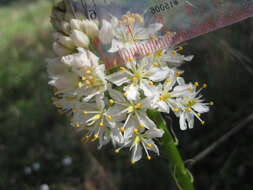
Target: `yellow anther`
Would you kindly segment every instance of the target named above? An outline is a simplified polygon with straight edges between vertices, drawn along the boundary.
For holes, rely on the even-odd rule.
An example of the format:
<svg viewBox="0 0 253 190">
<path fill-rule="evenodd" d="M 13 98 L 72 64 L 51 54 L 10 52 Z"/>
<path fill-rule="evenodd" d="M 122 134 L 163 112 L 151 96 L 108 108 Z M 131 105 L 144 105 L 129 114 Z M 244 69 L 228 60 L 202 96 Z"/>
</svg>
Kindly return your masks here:
<svg viewBox="0 0 253 190">
<path fill-rule="evenodd" d="M 85 81 L 86 85 L 91 85 L 91 84 L 90 80 L 87 80 Z"/>
<path fill-rule="evenodd" d="M 176 72 L 177 77 L 178 76 L 181 76 L 182 74 L 182 72 Z"/>
<path fill-rule="evenodd" d="M 118 149 L 115 149 L 114 151 L 115 153 L 119 153 L 120 151 L 119 147 Z"/>
<path fill-rule="evenodd" d="M 151 81 L 149 81 L 148 83 L 149 85 L 153 85 L 155 84 Z"/>
<path fill-rule="evenodd" d="M 154 145 L 149 143 L 146 145 L 150 148 Z"/>
<path fill-rule="evenodd" d="M 76 123 L 72 126 L 76 127 L 80 127 L 80 124 L 78 123 Z"/>
<path fill-rule="evenodd" d="M 162 101 L 166 99 L 165 98 L 164 96 L 160 96 L 160 100 Z"/>
<path fill-rule="evenodd" d="M 214 104 L 214 102 L 212 100 L 210 103 L 209 101 L 209 105 L 213 106 Z"/>
<path fill-rule="evenodd" d="M 168 31 L 167 30 L 166 35 L 171 35 L 173 33 Z"/>
<path fill-rule="evenodd" d="M 101 122 L 100 121 L 99 126 L 103 127 L 101 126 L 104 126 L 104 124 L 105 123 Z"/>
<path fill-rule="evenodd" d="M 138 81 L 138 78 L 134 76 L 135 77 L 133 77 L 130 79 L 134 82 Z"/>
<path fill-rule="evenodd" d="M 194 89 L 190 86 L 189 88 L 188 86 L 188 90 L 191 91 Z"/>
<path fill-rule="evenodd" d="M 163 54 L 163 52 L 161 50 L 158 54 L 158 56 L 162 56 Z"/>
<path fill-rule="evenodd" d="M 160 65 L 156 62 L 155 61 L 152 65 L 156 67 L 158 67 Z"/>
<path fill-rule="evenodd" d="M 198 82 L 194 82 L 194 84 L 196 87 L 200 85 L 199 84 Z"/>
<path fill-rule="evenodd" d="M 188 106 L 190 106 L 194 105 L 195 101 L 194 103 L 194 100 L 189 100 L 188 102 Z"/>
<path fill-rule="evenodd" d="M 142 129 L 143 127 L 144 129 L 145 125 L 144 123 L 140 123 L 139 125 Z"/>
<path fill-rule="evenodd" d="M 205 121 L 201 121 L 201 124 L 204 125 L 205 123 Z"/>
<path fill-rule="evenodd" d="M 181 46 L 179 46 L 177 47 L 178 51 L 182 51 L 183 49 L 183 47 Z"/>
<path fill-rule="evenodd" d="M 99 134 L 95 134 L 94 137 L 96 139 L 100 138 L 99 137 Z"/>
<path fill-rule="evenodd" d="M 88 78 L 84 76 L 81 77 L 82 80 L 86 80 Z"/>
<path fill-rule="evenodd" d="M 93 116 L 94 121 L 95 120 L 99 120 L 101 118 L 101 114 L 97 114 Z"/>
<path fill-rule="evenodd" d="M 191 112 L 193 110 L 190 108 L 186 108 L 187 113 L 188 112 Z"/>
<path fill-rule="evenodd" d="M 73 111 L 74 113 L 79 111 L 76 109 L 72 109 L 72 113 Z"/>
<path fill-rule="evenodd" d="M 207 84 L 205 82 L 202 86 L 203 88 L 207 88 Z"/>
<path fill-rule="evenodd" d="M 120 129 L 121 132 L 124 132 L 125 130 L 124 126 L 123 128 L 122 126 Z"/>
<path fill-rule="evenodd" d="M 123 95 L 126 97 L 128 94 L 125 92 Z"/>
<path fill-rule="evenodd" d="M 137 162 L 133 160 L 132 159 L 131 164 L 135 164 Z"/>
<path fill-rule="evenodd" d="M 87 135 L 87 136 L 84 137 L 88 140 L 89 138 L 90 140 L 90 136 Z"/>
<path fill-rule="evenodd" d="M 179 112 L 179 108 L 175 108 L 173 111 L 176 113 Z"/>
<path fill-rule="evenodd" d="M 201 117 L 201 113 L 197 113 L 198 116 Z"/>
<path fill-rule="evenodd" d="M 118 68 L 121 70 L 127 70 L 125 69 L 127 68 L 123 67 Z"/>
<path fill-rule="evenodd" d="M 147 158 L 149 160 L 153 159 L 151 157 L 151 156 L 148 155 Z"/>
<path fill-rule="evenodd" d="M 109 99 L 109 103 L 112 104 L 114 103 L 114 100 L 113 99 Z"/>
<path fill-rule="evenodd" d="M 140 132 L 139 131 L 139 129 L 135 128 L 132 130 L 136 133 Z"/>
<path fill-rule="evenodd" d="M 176 50 L 172 50 L 171 53 L 175 55 L 176 53 L 177 55 L 177 51 Z"/>
<path fill-rule="evenodd" d="M 164 81 L 167 82 L 171 82 L 173 80 L 170 78 L 168 78 Z"/>
<path fill-rule="evenodd" d="M 135 108 L 141 108 L 142 104 L 139 103 L 135 105 Z"/>
<path fill-rule="evenodd" d="M 132 57 L 128 57 L 128 61 L 133 61 L 135 59 Z"/>
<path fill-rule="evenodd" d="M 86 72 L 84 73 L 89 74 L 92 72 L 89 68 L 87 71 L 86 69 Z"/>
<path fill-rule="evenodd" d="M 128 109 L 129 114 L 130 113 L 135 111 L 135 107 L 133 106 L 129 106 Z"/>
<path fill-rule="evenodd" d="M 85 115 L 88 114 L 88 111 L 84 110 L 81 112 Z"/>
<path fill-rule="evenodd" d="M 152 53 L 148 52 L 147 51 L 146 56 L 150 56 L 151 54 Z"/>
<path fill-rule="evenodd" d="M 108 115 L 107 118 L 110 120 L 112 120 L 113 116 L 112 118 L 112 115 Z"/>
<path fill-rule="evenodd" d="M 78 82 L 78 87 L 81 88 L 83 87 L 83 83 L 82 82 Z"/>
<path fill-rule="evenodd" d="M 156 35 L 150 35 L 150 39 L 154 39 L 157 38 Z"/>
<path fill-rule="evenodd" d="M 138 14 L 134 14 L 135 18 L 139 21 L 137 22 L 143 23 L 144 20 L 142 16 Z"/>
<path fill-rule="evenodd" d="M 94 80 L 95 77 L 93 76 L 89 76 L 90 81 L 91 80 Z"/>
</svg>

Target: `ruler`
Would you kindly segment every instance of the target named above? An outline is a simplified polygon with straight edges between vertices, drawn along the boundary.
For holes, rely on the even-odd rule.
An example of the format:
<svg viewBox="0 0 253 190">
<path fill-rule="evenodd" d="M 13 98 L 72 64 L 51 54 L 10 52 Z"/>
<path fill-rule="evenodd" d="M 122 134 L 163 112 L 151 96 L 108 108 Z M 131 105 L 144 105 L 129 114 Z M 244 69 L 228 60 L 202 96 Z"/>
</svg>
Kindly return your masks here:
<svg viewBox="0 0 253 190">
<path fill-rule="evenodd" d="M 198 36 L 224 27 L 248 18 L 253 16 L 253 0 L 72 0 L 76 11 L 83 11 L 89 19 L 93 19 L 100 18 L 98 19 L 106 18 L 110 19 L 110 15 L 120 16 L 128 11 L 137 12 L 143 14 L 148 22 L 160 22 L 164 24 L 161 32 L 176 32 L 174 44 L 180 43 Z"/>
</svg>

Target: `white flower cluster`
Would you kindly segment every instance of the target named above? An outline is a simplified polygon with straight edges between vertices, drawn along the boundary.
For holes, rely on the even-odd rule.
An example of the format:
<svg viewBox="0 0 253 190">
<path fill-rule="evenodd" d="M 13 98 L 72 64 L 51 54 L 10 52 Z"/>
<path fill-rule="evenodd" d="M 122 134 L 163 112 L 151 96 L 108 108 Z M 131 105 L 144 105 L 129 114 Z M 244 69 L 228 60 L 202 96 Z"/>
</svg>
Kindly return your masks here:
<svg viewBox="0 0 253 190">
<path fill-rule="evenodd" d="M 167 113 L 173 112 L 179 119 L 180 128 L 183 130 L 193 127 L 195 116 L 203 124 L 205 123 L 200 117 L 202 113 L 208 112 L 210 103 L 204 103 L 200 94 L 201 89 L 206 87 L 205 83 L 202 88 L 197 89 L 198 83 L 193 84 L 191 83 L 187 84 L 181 76 L 183 72 L 177 69 L 184 61 L 190 61 L 192 56 L 186 57 L 177 53 L 180 48 L 162 50 L 151 53 L 147 57 L 137 59 L 131 58 L 125 65 L 117 68 L 112 71 L 106 71 L 105 66 L 95 54 L 94 48 L 91 42 L 98 37 L 101 43 L 111 45 L 110 52 L 116 52 L 123 48 L 127 48 L 133 43 L 143 42 L 156 34 L 157 31 L 161 29 L 162 25 L 158 23 L 146 26 L 142 16 L 138 14 L 128 12 L 119 19 L 114 17 L 109 21 L 103 20 L 101 26 L 97 20 L 89 20 L 83 17 L 74 18 L 69 12 L 63 4 L 59 4 L 58 8 L 54 8 L 52 16 L 52 22 L 56 31 L 53 47 L 55 54 L 59 57 L 48 60 L 48 71 L 50 79 L 49 84 L 54 87 L 55 93 L 53 101 L 61 113 L 63 112 L 70 116 L 72 126 L 77 128 L 84 133 L 83 142 L 94 141 L 98 141 L 100 148 L 110 142 L 115 146 L 115 152 L 119 152 L 123 147 L 130 147 L 132 155 L 131 162 L 134 163 L 141 159 L 143 150 L 145 151 L 147 158 L 151 160 L 150 151 L 160 154 L 158 148 L 155 143 L 155 139 L 162 137 L 164 132 L 148 117 L 147 110 L 151 109 Z M 129 33 L 129 25 L 132 29 Z"/>
</svg>

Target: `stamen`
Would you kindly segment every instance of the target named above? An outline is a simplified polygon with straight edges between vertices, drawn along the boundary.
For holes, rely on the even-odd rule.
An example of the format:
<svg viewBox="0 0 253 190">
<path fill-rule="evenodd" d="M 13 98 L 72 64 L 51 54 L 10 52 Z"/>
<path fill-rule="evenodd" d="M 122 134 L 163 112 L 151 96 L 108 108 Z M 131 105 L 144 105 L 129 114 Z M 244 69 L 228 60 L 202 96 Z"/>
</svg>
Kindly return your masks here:
<svg viewBox="0 0 253 190">
<path fill-rule="evenodd" d="M 201 121 L 201 124 L 204 125 L 205 123 L 205 121 Z"/>
<path fill-rule="evenodd" d="M 138 128 L 134 128 L 133 130 L 136 134 L 137 132 L 138 134 L 139 130 Z"/>
<path fill-rule="evenodd" d="M 149 143 L 146 145 L 150 148 L 154 145 Z"/>
<path fill-rule="evenodd" d="M 123 95 L 126 97 L 128 94 L 125 92 Z"/>
<path fill-rule="evenodd" d="M 188 86 L 188 90 L 191 91 L 194 89 L 190 86 L 189 88 Z"/>
<path fill-rule="evenodd" d="M 140 123 L 139 125 L 142 129 L 143 127 L 144 129 L 145 125 L 144 123 Z"/>
<path fill-rule="evenodd" d="M 128 60 L 129 61 L 133 61 L 135 59 L 133 57 L 129 57 Z"/>
<path fill-rule="evenodd" d="M 197 88 L 199 85 L 199 83 L 198 82 L 194 82 L 194 84 Z"/>
<path fill-rule="evenodd" d="M 141 108 L 142 104 L 139 103 L 135 105 L 135 108 Z"/>
<path fill-rule="evenodd" d="M 99 137 L 99 134 L 95 134 L 94 137 L 96 139 L 100 138 Z"/>
<path fill-rule="evenodd" d="M 214 102 L 212 101 L 208 103 L 210 104 L 208 105 L 213 106 L 214 104 Z"/>
<path fill-rule="evenodd" d="M 81 88 L 83 87 L 83 83 L 82 82 L 78 82 L 78 87 Z"/>
<path fill-rule="evenodd" d="M 160 65 L 156 62 L 155 61 L 152 65 L 156 67 L 158 67 Z"/>
<path fill-rule="evenodd" d="M 124 132 L 125 130 L 124 126 L 123 128 L 122 126 L 120 129 L 121 132 Z"/>
<path fill-rule="evenodd" d="M 91 84 L 90 80 L 87 80 L 85 81 L 86 85 L 91 85 Z"/>
<path fill-rule="evenodd" d="M 115 149 L 114 151 L 115 153 L 119 153 L 120 151 L 119 147 L 118 149 Z"/>
<path fill-rule="evenodd" d="M 87 78 L 88 77 L 83 76 L 81 78 L 84 82 Z"/>
<path fill-rule="evenodd" d="M 85 115 L 89 114 L 88 113 L 88 111 L 84 110 L 81 112 Z"/>
<path fill-rule="evenodd" d="M 171 53 L 175 55 L 176 53 L 177 55 L 177 51 L 176 50 L 172 50 Z"/>
<path fill-rule="evenodd" d="M 165 97 L 161 95 L 160 98 L 161 101 L 165 100 Z"/>
<path fill-rule="evenodd" d="M 84 73 L 89 74 L 92 72 L 89 68 L 87 71 L 86 69 L 86 72 Z"/>
<path fill-rule="evenodd" d="M 202 86 L 203 88 L 207 88 L 207 84 L 205 82 Z"/>
<path fill-rule="evenodd" d="M 107 118 L 110 120 L 112 120 L 113 116 L 112 118 L 112 115 L 108 115 Z"/>
<path fill-rule="evenodd" d="M 135 164 L 137 162 L 132 160 L 131 163 L 131 164 Z"/>
<path fill-rule="evenodd" d="M 127 68 L 123 67 L 118 68 L 121 70 L 127 70 L 125 69 Z"/>
<path fill-rule="evenodd" d="M 147 155 L 147 159 L 150 160 L 153 158 L 149 155 Z"/>
<path fill-rule="evenodd" d="M 176 74 L 178 77 L 182 75 L 182 72 L 176 72 Z"/>
<path fill-rule="evenodd" d="M 114 103 L 114 100 L 113 99 L 109 99 L 109 103 L 112 104 Z"/>
<path fill-rule="evenodd" d="M 193 110 L 190 108 L 186 108 L 187 113 L 188 112 L 191 112 Z"/>
<path fill-rule="evenodd" d="M 197 113 L 198 116 L 201 117 L 201 113 Z"/>
<path fill-rule="evenodd" d="M 72 113 L 73 112 L 75 113 L 79 111 L 76 109 L 72 109 Z"/>
<path fill-rule="evenodd" d="M 173 111 L 176 113 L 179 112 L 179 108 L 175 108 Z"/>
<path fill-rule="evenodd" d="M 152 53 L 148 52 L 147 51 L 146 56 L 150 56 L 151 54 Z"/>
<path fill-rule="evenodd" d="M 151 81 L 150 81 L 147 83 L 151 86 L 155 84 Z"/>
<path fill-rule="evenodd" d="M 99 126 L 103 127 L 101 126 L 104 126 L 104 124 L 105 123 L 101 122 L 100 121 Z"/>
<path fill-rule="evenodd" d="M 173 80 L 170 78 L 168 78 L 164 81 L 167 82 L 171 82 Z"/>
</svg>

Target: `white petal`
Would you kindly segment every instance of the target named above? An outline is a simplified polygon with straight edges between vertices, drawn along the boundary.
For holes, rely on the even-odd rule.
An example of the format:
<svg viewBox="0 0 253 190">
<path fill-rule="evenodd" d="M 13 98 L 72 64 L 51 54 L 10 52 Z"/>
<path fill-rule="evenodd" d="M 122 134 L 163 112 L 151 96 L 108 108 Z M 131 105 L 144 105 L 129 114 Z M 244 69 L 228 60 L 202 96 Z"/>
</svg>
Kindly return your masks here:
<svg viewBox="0 0 253 190">
<path fill-rule="evenodd" d="M 138 99 L 140 94 L 139 93 L 139 89 L 138 85 L 130 84 L 132 85 L 130 85 L 126 87 L 124 87 L 124 90 L 127 94 L 127 96 L 126 96 L 128 100 L 136 100 Z"/>
<path fill-rule="evenodd" d="M 209 111 L 209 107 L 201 103 L 197 103 L 191 107 L 196 111 L 200 113 L 204 113 Z"/>
<path fill-rule="evenodd" d="M 163 136 L 164 132 L 162 129 L 155 128 L 151 128 L 153 129 L 149 129 L 145 134 L 149 137 L 148 138 L 154 139 L 152 138 L 161 138 Z"/>
<path fill-rule="evenodd" d="M 70 35 L 71 39 L 72 39 L 76 46 L 87 48 L 88 47 L 90 42 L 88 36 L 84 33 L 78 30 L 72 30 L 72 31 Z"/>
<path fill-rule="evenodd" d="M 122 70 L 124 71 L 119 71 L 107 76 L 106 79 L 107 77 L 107 81 L 108 80 L 114 84 L 118 86 L 120 86 L 125 83 L 129 83 L 130 81 L 129 77 L 128 79 L 129 74 L 126 71 Z"/>
<path fill-rule="evenodd" d="M 149 129 L 156 128 L 156 126 L 154 122 L 147 116 L 146 112 L 137 112 L 136 114 L 139 124 L 142 123 L 143 123 L 145 128 Z"/>
<path fill-rule="evenodd" d="M 103 20 L 102 23 L 102 27 L 100 31 L 99 32 L 99 38 L 102 43 L 105 44 L 111 43 L 111 42 L 113 38 L 113 34 L 112 27 L 111 23 L 105 20 Z"/>
<path fill-rule="evenodd" d="M 132 155 L 131 160 L 132 162 L 136 162 L 140 160 L 142 156 L 142 148 L 140 144 L 135 144 L 132 151 Z"/>
<path fill-rule="evenodd" d="M 180 129 L 182 130 L 186 130 L 187 129 L 187 125 L 185 120 L 186 118 L 185 119 L 185 114 L 183 111 L 180 115 L 179 124 L 180 122 Z"/>
<path fill-rule="evenodd" d="M 156 82 L 161 81 L 167 78 L 169 75 L 171 71 L 171 69 L 167 67 L 166 68 L 162 68 L 162 69 L 158 67 L 151 67 L 150 70 L 150 75 L 149 79 Z"/>
<path fill-rule="evenodd" d="M 145 95 L 145 96 L 150 97 L 156 95 L 153 93 L 157 90 L 156 89 L 155 85 L 149 85 L 147 80 L 144 79 L 140 81 L 140 87 L 143 91 Z"/>
<path fill-rule="evenodd" d="M 113 89 L 109 89 L 108 91 L 111 98 L 115 100 L 116 101 L 121 102 L 125 102 L 126 100 L 122 93 L 119 91 Z"/>
</svg>

